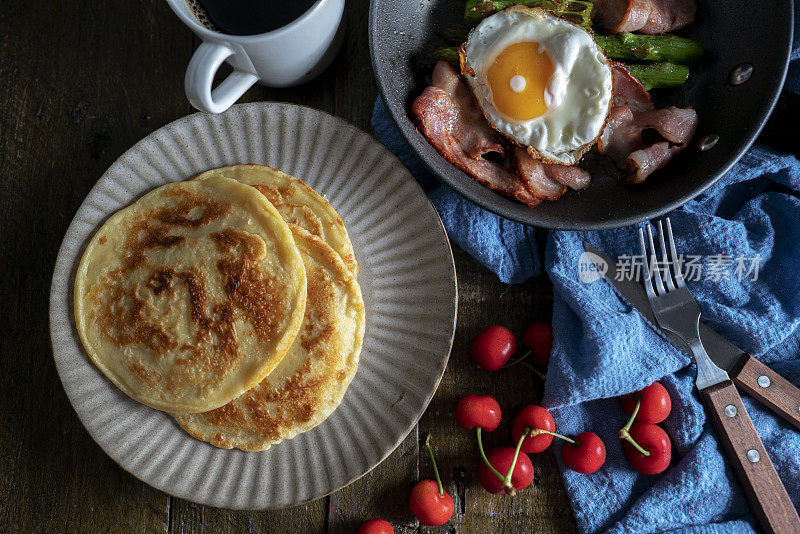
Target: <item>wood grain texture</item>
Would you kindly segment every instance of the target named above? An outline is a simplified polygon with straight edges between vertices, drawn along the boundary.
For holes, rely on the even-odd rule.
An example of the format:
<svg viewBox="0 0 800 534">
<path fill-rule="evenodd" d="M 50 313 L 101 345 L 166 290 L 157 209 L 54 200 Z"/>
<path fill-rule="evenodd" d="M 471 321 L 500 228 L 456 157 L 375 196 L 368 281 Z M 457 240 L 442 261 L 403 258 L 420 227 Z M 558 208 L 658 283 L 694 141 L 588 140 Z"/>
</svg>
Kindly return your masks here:
<svg viewBox="0 0 800 534">
<path fill-rule="evenodd" d="M 10 0 L 4 3 L 0 43 L 0 232 L 1 268 L 0 305 L 0 425 L 0 532 L 351 532 L 360 521 L 384 516 L 401 532 L 436 531 L 419 526 L 407 509 L 407 495 L 417 478 L 431 476 L 428 458 L 419 454 L 419 437 L 430 431 L 446 484 L 456 499 L 456 515 L 446 529 L 452 532 L 568 532 L 576 529 L 552 451 L 534 456 L 535 486 L 513 499 L 485 494 L 473 474 L 478 460 L 474 437 L 455 426 L 451 413 L 458 397 L 471 392 L 490 392 L 499 399 L 507 417 L 502 426 L 486 438 L 488 447 L 508 441 L 510 416 L 523 405 L 540 399 L 542 385 L 535 377 L 517 372 L 511 389 L 508 374 L 479 372 L 465 353 L 469 341 L 483 326 L 500 322 L 519 332 L 532 320 L 549 319 L 552 303 L 551 288 L 546 276 L 510 288 L 460 250 L 454 250 L 460 286 L 459 324 L 450 364 L 437 395 L 419 425 L 385 461 L 365 477 L 330 497 L 286 510 L 270 512 L 237 512 L 200 506 L 156 491 L 121 469 L 100 450 L 81 425 L 64 394 L 52 360 L 47 321 L 49 285 L 56 254 L 65 230 L 85 195 L 109 165 L 138 140 L 171 121 L 192 112 L 183 92 L 183 73 L 197 41 L 161 0 L 144 0 L 132 3 Z M 303 104 L 336 114 L 369 132 L 373 103 L 377 94 L 370 64 L 367 33 L 368 0 L 347 0 L 347 29 L 343 52 L 324 74 L 310 83 L 291 89 L 250 88 L 242 101 L 277 100 Z"/>
<path fill-rule="evenodd" d="M 789 534 L 800 531 L 800 519 L 776 471 L 733 382 L 729 380 L 700 391 L 707 407 L 706 413 L 713 423 L 720 441 L 745 493 L 753 513 L 764 531 Z"/>
<path fill-rule="evenodd" d="M 731 371 L 730 375 L 735 384 L 752 395 L 790 423 L 800 430 L 800 390 L 795 386 L 762 363 L 749 355 L 744 355 Z"/>
<path fill-rule="evenodd" d="M 163 50 L 189 51 L 190 43 L 179 34 L 180 24 L 164 17 L 157 32 L 154 18 L 162 11 L 162 2 L 155 0 L 138 3 L 52 2 L 4 2 L 0 47 L 0 173 L 2 275 L 0 317 L 1 358 L 0 441 L 0 532 L 71 532 L 168 531 L 169 497 L 146 486 L 116 466 L 94 443 L 76 417 L 60 385 L 50 352 L 47 313 L 50 279 L 60 241 L 81 200 L 105 169 L 125 150 L 148 132 L 188 112 L 181 86 L 182 59 Z"/>
</svg>

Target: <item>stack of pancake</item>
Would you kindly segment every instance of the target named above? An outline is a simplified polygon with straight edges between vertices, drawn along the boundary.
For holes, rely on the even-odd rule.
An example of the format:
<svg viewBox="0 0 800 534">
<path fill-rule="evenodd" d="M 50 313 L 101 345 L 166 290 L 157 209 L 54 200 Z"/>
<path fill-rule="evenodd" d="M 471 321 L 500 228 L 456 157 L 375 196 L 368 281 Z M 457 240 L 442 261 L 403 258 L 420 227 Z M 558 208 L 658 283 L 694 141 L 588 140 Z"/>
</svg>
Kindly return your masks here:
<svg viewBox="0 0 800 534">
<path fill-rule="evenodd" d="M 75 277 L 75 315 L 78 332 L 90 359 L 118 388 L 137 401 L 171 414 L 190 435 L 219 447 L 257 451 L 311 429 L 329 416 L 340 402 L 357 369 L 364 331 L 364 305 L 356 278 L 359 268 L 343 221 L 327 201 L 302 181 L 267 166 L 239 165 L 204 172 L 193 179 L 161 186 L 111 217 L 89 242 Z"/>
</svg>

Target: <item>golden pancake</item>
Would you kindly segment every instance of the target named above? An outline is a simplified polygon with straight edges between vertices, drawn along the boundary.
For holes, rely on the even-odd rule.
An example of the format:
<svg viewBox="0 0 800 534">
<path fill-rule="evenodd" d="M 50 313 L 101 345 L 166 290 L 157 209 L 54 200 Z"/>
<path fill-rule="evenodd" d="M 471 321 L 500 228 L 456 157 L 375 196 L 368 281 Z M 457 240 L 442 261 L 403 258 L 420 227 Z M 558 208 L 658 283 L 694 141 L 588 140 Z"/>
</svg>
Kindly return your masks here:
<svg viewBox="0 0 800 534">
<path fill-rule="evenodd" d="M 287 224 L 262 194 L 233 180 L 214 178 L 206 180 L 175 183 L 160 187 L 111 217 L 93 237 L 81 259 L 75 281 L 74 306 L 77 329 L 91 361 L 119 388 L 135 400 L 168 412 L 200 412 L 220 407 L 258 384 L 283 358 L 302 324 L 306 295 L 306 279 L 302 258 Z"/>
<path fill-rule="evenodd" d="M 276 208 L 287 223 L 298 225 L 322 239 L 338 253 L 354 274 L 358 275 L 358 266 L 350 239 L 341 217 L 327 201 L 301 180 L 265 165 L 243 164 L 214 169 L 200 174 L 195 179 L 201 180 L 216 176 L 226 177 L 254 187 L 264 194 Z"/>
<path fill-rule="evenodd" d="M 302 254 L 307 273 L 308 286 L 305 316 L 299 335 L 281 363 L 257 386 L 221 408 L 201 414 L 177 414 L 175 419 L 190 435 L 222 448 L 237 448 L 249 451 L 265 450 L 274 444 L 309 430 L 326 419 L 340 403 L 356 371 L 364 333 L 364 308 L 360 290 L 355 277 L 335 251 L 322 240 L 299 227 L 293 226 L 295 241 Z"/>
</svg>

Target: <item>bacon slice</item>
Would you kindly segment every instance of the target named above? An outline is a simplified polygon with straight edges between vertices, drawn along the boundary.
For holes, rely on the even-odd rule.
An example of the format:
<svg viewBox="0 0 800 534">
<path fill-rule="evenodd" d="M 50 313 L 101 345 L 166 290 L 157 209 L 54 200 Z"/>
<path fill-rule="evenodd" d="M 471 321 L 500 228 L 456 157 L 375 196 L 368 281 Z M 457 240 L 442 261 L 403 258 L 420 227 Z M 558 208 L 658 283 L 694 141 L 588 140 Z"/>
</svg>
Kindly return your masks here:
<svg viewBox="0 0 800 534">
<path fill-rule="evenodd" d="M 642 182 L 653 172 L 661 168 L 684 148 L 678 145 L 672 145 L 667 141 L 655 143 L 649 146 L 633 152 L 629 155 L 626 161 L 628 176 L 626 182 L 630 184 L 637 184 Z"/>
<path fill-rule="evenodd" d="M 687 145 L 694 133 L 698 120 L 696 110 L 671 107 L 656 109 L 651 103 L 648 94 L 646 100 L 643 95 L 647 93 L 638 81 L 632 77 L 625 67 L 615 62 L 612 66 L 615 91 L 609 117 L 598 142 L 599 153 L 608 155 L 620 168 L 628 170 L 626 181 L 632 184 L 641 183 L 653 172 L 661 168 Z M 647 146 L 641 134 L 648 129 L 655 130 L 662 139 Z"/>
<path fill-rule="evenodd" d="M 518 173 L 525 183 L 530 191 L 536 196 L 544 200 L 553 200 L 558 198 L 564 194 L 567 189 L 565 185 L 551 178 L 548 174 L 546 167 L 550 167 L 550 165 L 545 164 L 540 160 L 535 159 L 523 149 L 515 146 L 514 151 L 515 161 Z"/>
<path fill-rule="evenodd" d="M 624 161 L 630 153 L 645 146 L 641 133 L 646 129 L 653 129 L 665 140 L 674 145 L 684 148 L 692 136 L 697 124 L 697 113 L 691 108 L 684 109 L 673 107 L 633 113 L 629 108 L 622 106 L 614 106 L 602 135 L 599 140 L 598 145 L 600 152 L 608 155 L 619 165 L 624 168 Z"/>
<path fill-rule="evenodd" d="M 545 163 L 532 157 L 528 152 L 520 147 L 515 147 L 514 154 L 518 173 L 529 185 L 534 194 L 548 200 L 553 200 L 563 195 L 567 188 L 578 190 L 587 187 L 591 180 L 591 176 L 587 171 L 579 167 Z"/>
<path fill-rule="evenodd" d="M 553 180 L 561 183 L 571 189 L 578 190 L 586 188 L 591 183 L 591 176 L 589 172 L 582 168 L 575 165 L 571 166 L 563 165 L 546 165 L 548 174 Z"/>
<path fill-rule="evenodd" d="M 632 75 L 624 64 L 611 60 L 609 62 L 612 71 L 613 91 L 613 99 L 612 104 L 616 106 L 624 106 L 629 108 L 633 111 L 641 111 L 654 109 L 650 95 L 641 83 Z"/>
<path fill-rule="evenodd" d="M 434 80 L 451 91 L 435 86 L 427 87 L 412 105 L 412 112 L 419 123 L 422 133 L 442 156 L 485 186 L 512 197 L 529 206 L 536 206 L 542 200 L 533 194 L 516 174 L 510 172 L 502 166 L 479 156 L 492 151 L 504 153 L 502 144 L 493 141 L 492 134 L 497 135 L 484 123 L 474 123 L 474 112 L 476 107 L 470 97 L 468 105 L 465 99 L 459 98 L 459 84 L 466 87 L 452 68 L 444 62 L 438 62 L 434 76 Z"/>
<path fill-rule="evenodd" d="M 484 116 L 474 102 L 472 95 L 467 86 L 450 64 L 440 61 L 435 66 L 432 77 L 432 85 L 441 89 L 447 93 L 455 105 L 458 119 L 454 125 L 454 136 L 470 156 L 475 159 L 490 152 L 496 152 L 502 155 L 505 153 L 500 134 L 490 127 Z"/>
<path fill-rule="evenodd" d="M 631 152 L 641 147 L 642 143 L 641 135 L 642 131 L 634 125 L 634 114 L 627 106 L 614 106 L 611 109 L 609 116 L 597 144 L 599 152 L 608 156 L 620 167 L 625 168 L 625 160 Z"/>
<path fill-rule="evenodd" d="M 651 4 L 652 8 L 646 24 L 638 30 L 640 33 L 649 34 L 660 34 L 670 32 L 693 24 L 697 8 L 695 0 L 651 0 Z"/>
<path fill-rule="evenodd" d="M 635 31 L 645 34 L 660 34 L 672 31 L 693 24 L 696 12 L 696 0 L 595 0 L 596 18 L 601 27 L 608 33 L 631 32 Z"/>
<path fill-rule="evenodd" d="M 698 120 L 696 111 L 691 108 L 679 108 L 671 106 L 666 108 L 635 113 L 636 122 L 648 128 L 653 128 L 667 141 L 673 144 L 683 147 L 688 143 L 694 133 Z"/>
</svg>

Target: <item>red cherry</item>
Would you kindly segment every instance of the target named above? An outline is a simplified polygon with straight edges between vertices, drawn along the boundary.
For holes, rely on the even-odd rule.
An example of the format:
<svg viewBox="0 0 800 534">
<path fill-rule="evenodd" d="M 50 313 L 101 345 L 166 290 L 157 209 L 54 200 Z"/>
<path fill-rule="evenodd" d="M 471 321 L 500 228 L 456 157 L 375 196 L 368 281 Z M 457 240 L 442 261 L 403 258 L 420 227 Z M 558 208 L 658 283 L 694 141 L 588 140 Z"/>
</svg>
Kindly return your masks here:
<svg viewBox="0 0 800 534">
<path fill-rule="evenodd" d="M 552 349 L 553 341 L 552 325 L 548 322 L 538 322 L 529 326 L 524 332 L 522 336 L 522 342 L 531 352 L 534 363 L 546 367 L 549 362 Z"/>
<path fill-rule="evenodd" d="M 472 340 L 469 350 L 470 355 L 477 365 L 483 369 L 490 371 L 495 371 L 504 366 L 510 357 L 517 349 L 518 344 L 516 338 L 512 332 L 506 328 L 498 325 L 493 325 L 488 327 L 481 332 Z"/>
<path fill-rule="evenodd" d="M 524 408 L 518 413 L 513 422 L 512 429 L 513 443 L 517 443 L 526 429 L 533 430 L 539 429 L 551 432 L 555 432 L 555 424 L 552 415 L 545 409 L 539 406 L 533 405 L 529 405 Z M 549 434 L 540 434 L 534 437 L 526 437 L 523 442 L 521 447 L 521 451 L 527 453 L 536 453 L 541 452 L 548 448 L 553 440 L 553 436 Z"/>
<path fill-rule="evenodd" d="M 565 443 L 561 450 L 562 458 L 566 466 L 574 471 L 585 474 L 589 474 L 595 472 L 604 464 L 606 457 L 606 449 L 602 440 L 595 434 L 591 432 L 584 432 L 574 438 L 575 443 Z"/>
<path fill-rule="evenodd" d="M 371 519 L 360 524 L 355 534 L 394 534 L 394 529 L 390 523 L 382 519 Z"/>
<path fill-rule="evenodd" d="M 461 398 L 457 404 L 455 410 L 455 416 L 459 425 L 468 430 L 471 430 L 477 427 L 489 432 L 493 431 L 499 426 L 501 419 L 501 410 L 497 401 L 490 396 L 469 394 Z"/>
<path fill-rule="evenodd" d="M 641 404 L 635 420 L 645 423 L 659 423 L 665 420 L 671 411 L 671 399 L 666 389 L 659 382 L 655 382 L 640 391 L 621 397 L 619 401 L 622 408 L 628 415 L 632 414 L 636 406 L 637 396 L 641 395 Z"/>
<path fill-rule="evenodd" d="M 412 512 L 422 525 L 431 526 L 438 526 L 447 522 L 452 516 L 454 509 L 454 502 L 452 497 L 444 491 L 442 495 L 439 494 L 439 487 L 437 481 L 430 479 L 426 479 L 417 483 L 412 490 L 409 499 L 409 506 Z"/>
<path fill-rule="evenodd" d="M 635 422 L 629 430 L 630 437 L 641 447 L 649 452 L 649 457 L 637 450 L 633 444 L 626 440 L 623 443 L 623 451 L 631 466 L 640 473 L 651 475 L 660 473 L 668 468 L 671 460 L 671 445 L 667 433 L 660 427 L 654 424 Z"/>
<path fill-rule="evenodd" d="M 532 483 L 534 471 L 531 461 L 525 453 L 520 452 L 511 479 L 511 484 L 515 491 L 526 488 Z M 485 455 L 493 467 L 504 476 L 509 472 L 515 452 L 515 447 L 505 446 L 494 448 Z M 486 491 L 493 494 L 506 494 L 507 490 L 502 482 L 497 476 L 485 463 L 481 463 L 478 469 L 479 481 Z"/>
</svg>

